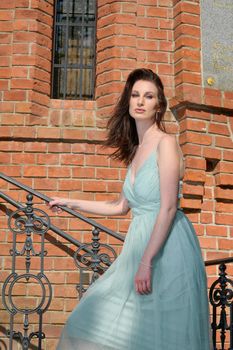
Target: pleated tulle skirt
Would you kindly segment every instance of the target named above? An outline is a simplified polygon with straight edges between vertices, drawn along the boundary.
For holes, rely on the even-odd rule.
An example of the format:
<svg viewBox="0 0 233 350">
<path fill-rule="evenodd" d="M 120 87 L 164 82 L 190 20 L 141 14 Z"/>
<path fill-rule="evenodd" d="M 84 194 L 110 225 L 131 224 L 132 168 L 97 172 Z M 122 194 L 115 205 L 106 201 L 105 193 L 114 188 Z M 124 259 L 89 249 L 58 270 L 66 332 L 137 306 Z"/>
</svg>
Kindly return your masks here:
<svg viewBox="0 0 233 350">
<path fill-rule="evenodd" d="M 210 350 L 210 331 L 206 279 L 206 275 L 199 244 L 192 225 L 182 211 L 178 210 L 168 237 L 163 247 L 153 261 L 152 278 L 152 293 L 148 295 L 138 295 L 134 288 L 134 278 L 140 261 L 151 234 L 155 220 L 156 211 L 134 216 L 128 231 L 122 252 L 109 269 L 90 287 L 68 319 L 60 339 L 57 350 Z"/>
</svg>

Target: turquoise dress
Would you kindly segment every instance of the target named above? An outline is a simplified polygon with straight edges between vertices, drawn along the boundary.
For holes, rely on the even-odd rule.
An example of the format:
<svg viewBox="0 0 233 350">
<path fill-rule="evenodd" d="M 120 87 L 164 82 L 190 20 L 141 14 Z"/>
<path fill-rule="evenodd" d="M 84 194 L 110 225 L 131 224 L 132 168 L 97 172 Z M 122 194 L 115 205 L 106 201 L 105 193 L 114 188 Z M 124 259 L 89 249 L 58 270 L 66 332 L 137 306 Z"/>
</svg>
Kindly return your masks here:
<svg viewBox="0 0 233 350">
<path fill-rule="evenodd" d="M 160 206 L 160 197 L 159 174 L 155 150 L 145 160 L 142 166 L 137 172 L 133 186 L 130 181 L 130 166 L 126 175 L 123 190 L 133 214 L 133 218 L 129 227 L 121 254 L 104 274 L 90 287 L 68 319 L 56 350 L 210 350 L 208 305 L 206 275 L 198 239 L 191 223 L 182 211 L 178 208 L 167 239 L 153 261 L 152 276 L 152 293 L 147 295 L 140 295 L 135 292 L 134 279 L 142 256 L 153 229 Z"/>
</svg>

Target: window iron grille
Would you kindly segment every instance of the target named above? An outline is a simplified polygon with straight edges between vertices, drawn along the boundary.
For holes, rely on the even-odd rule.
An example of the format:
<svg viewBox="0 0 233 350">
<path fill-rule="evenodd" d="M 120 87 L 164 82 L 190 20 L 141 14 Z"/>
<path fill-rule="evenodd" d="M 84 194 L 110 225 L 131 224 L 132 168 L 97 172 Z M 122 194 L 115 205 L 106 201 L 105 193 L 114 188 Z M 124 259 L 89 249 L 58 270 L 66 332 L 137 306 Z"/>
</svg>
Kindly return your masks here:
<svg viewBox="0 0 233 350">
<path fill-rule="evenodd" d="M 95 72 L 96 50 L 96 0 L 55 0 L 55 7 L 54 35 L 53 54 L 52 90 L 52 98 L 57 99 L 78 99 L 89 100 L 94 98 Z"/>
</svg>

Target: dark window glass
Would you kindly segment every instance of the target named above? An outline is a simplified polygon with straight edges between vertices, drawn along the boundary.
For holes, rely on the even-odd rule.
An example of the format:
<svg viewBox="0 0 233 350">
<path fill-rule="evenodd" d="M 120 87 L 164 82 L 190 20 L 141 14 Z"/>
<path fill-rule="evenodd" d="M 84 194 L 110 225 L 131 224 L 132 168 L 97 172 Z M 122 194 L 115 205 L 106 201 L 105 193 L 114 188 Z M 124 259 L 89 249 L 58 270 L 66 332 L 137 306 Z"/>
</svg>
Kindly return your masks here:
<svg viewBox="0 0 233 350">
<path fill-rule="evenodd" d="M 93 99 L 94 95 L 95 69 L 96 16 L 96 1 L 92 0 L 56 0 L 55 11 L 54 43 L 53 52 L 52 92 L 52 98 L 59 99 Z"/>
</svg>

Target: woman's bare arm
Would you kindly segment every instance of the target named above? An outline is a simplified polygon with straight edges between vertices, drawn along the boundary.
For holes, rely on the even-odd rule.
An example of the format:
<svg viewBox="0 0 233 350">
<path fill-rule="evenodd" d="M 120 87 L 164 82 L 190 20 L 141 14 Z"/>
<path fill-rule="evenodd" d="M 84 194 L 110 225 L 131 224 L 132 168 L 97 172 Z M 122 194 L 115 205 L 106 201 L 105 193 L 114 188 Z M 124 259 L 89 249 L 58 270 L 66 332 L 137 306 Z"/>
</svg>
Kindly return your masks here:
<svg viewBox="0 0 233 350">
<path fill-rule="evenodd" d="M 160 189 L 161 203 L 159 212 L 149 241 L 145 250 L 137 273 L 135 277 L 135 287 L 137 292 L 141 294 L 148 294 L 151 290 L 151 281 L 150 268 L 153 259 L 158 253 L 165 242 L 174 218 L 177 208 L 178 200 L 177 202 L 178 192 L 179 174 L 180 170 L 179 161 L 179 152 L 177 143 L 175 137 L 171 136 L 165 136 L 160 142 L 158 152 L 158 159 L 160 179 Z"/>
<path fill-rule="evenodd" d="M 119 215 L 125 215 L 130 210 L 127 199 L 125 197 L 122 191 L 118 199 L 113 201 L 93 201 L 87 200 L 71 199 L 54 197 L 52 201 L 49 202 L 49 207 L 54 211 L 58 211 L 59 213 L 59 208 L 56 206 L 66 206 L 72 208 L 70 209 L 75 209 L 89 213 L 94 214 L 106 216 Z"/>
</svg>

